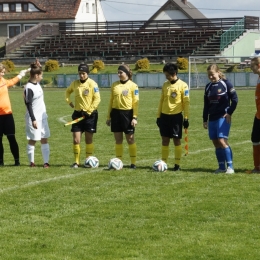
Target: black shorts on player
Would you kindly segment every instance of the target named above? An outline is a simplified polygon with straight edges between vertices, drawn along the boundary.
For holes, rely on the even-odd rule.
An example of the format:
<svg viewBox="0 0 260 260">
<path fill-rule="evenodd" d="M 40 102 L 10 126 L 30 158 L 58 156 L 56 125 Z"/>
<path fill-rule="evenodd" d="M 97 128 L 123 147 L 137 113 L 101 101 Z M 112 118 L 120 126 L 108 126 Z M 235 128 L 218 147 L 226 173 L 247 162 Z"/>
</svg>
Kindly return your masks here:
<svg viewBox="0 0 260 260">
<path fill-rule="evenodd" d="M 260 141 L 260 118 L 259 120 L 256 116 L 254 119 L 253 127 L 251 135 L 251 141 L 254 143 L 259 143 Z"/>
<path fill-rule="evenodd" d="M 135 130 L 135 129 L 131 124 L 133 117 L 133 110 L 126 110 L 112 109 L 111 114 L 110 112 L 111 122 L 111 132 L 123 132 L 126 134 L 134 134 Z"/>
<path fill-rule="evenodd" d="M 12 114 L 8 114 L 6 115 L 0 115 L 0 136 L 2 137 L 4 135 L 15 135 L 15 126 L 14 119 Z"/>
<path fill-rule="evenodd" d="M 71 130 L 71 132 L 82 132 L 96 133 L 97 129 L 98 113 L 98 112 L 99 111 L 95 110 L 90 114 L 92 115 L 87 116 L 82 120 L 72 125 Z M 72 115 L 72 119 L 74 120 L 83 116 L 83 115 L 82 111 L 77 111 L 75 110 Z M 85 116 L 85 113 L 84 114 Z"/>
<path fill-rule="evenodd" d="M 169 115 L 161 113 L 161 115 L 159 121 L 160 135 L 164 137 L 181 139 L 182 137 L 182 133 L 183 117 L 182 113 L 175 114 L 173 115 Z"/>
</svg>

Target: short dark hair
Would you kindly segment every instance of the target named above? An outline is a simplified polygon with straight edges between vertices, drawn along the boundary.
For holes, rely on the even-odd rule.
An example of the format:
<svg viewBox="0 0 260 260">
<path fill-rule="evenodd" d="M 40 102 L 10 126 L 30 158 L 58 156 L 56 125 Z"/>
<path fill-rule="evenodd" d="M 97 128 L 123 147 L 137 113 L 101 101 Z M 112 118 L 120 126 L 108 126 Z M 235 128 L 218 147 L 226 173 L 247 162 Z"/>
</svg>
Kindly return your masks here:
<svg viewBox="0 0 260 260">
<path fill-rule="evenodd" d="M 177 76 L 178 72 L 178 68 L 176 64 L 172 63 L 166 63 L 163 68 L 163 72 L 167 72 L 169 74 L 173 76 L 175 73 Z"/>
</svg>

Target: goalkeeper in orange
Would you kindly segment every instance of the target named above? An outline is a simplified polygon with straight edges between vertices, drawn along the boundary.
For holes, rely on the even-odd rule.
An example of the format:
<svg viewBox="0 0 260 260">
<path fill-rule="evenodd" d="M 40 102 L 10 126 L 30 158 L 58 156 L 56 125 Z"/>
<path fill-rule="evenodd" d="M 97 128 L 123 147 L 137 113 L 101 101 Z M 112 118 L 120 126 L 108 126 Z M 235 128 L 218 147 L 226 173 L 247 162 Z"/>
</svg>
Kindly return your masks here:
<svg viewBox="0 0 260 260">
<path fill-rule="evenodd" d="M 19 153 L 19 149 L 18 144 L 15 137 L 15 125 L 13 116 L 12 111 L 11 104 L 8 92 L 8 88 L 14 86 L 29 70 L 23 70 L 15 77 L 11 79 L 7 80 L 2 77 L 5 75 L 6 69 L 4 65 L 0 62 L 0 166 L 4 166 L 4 149 L 2 141 L 4 135 L 6 135 L 9 142 L 10 149 L 15 161 L 14 166 L 20 166 Z"/>
<path fill-rule="evenodd" d="M 163 71 L 167 80 L 162 87 L 161 95 L 159 103 L 156 122 L 159 128 L 162 141 L 162 149 L 161 147 L 162 160 L 167 163 L 169 155 L 169 149 L 170 139 L 173 139 L 175 150 L 174 152 L 175 156 L 175 163 L 173 171 L 177 171 L 180 170 L 180 164 L 182 153 L 181 138 L 182 140 L 182 127 L 186 129 L 189 127 L 189 109 L 190 105 L 189 90 L 188 85 L 183 81 L 178 78 L 178 67 L 172 63 L 168 63 L 164 65 Z"/>
<path fill-rule="evenodd" d="M 114 82 L 111 87 L 110 101 L 109 104 L 106 124 L 111 127 L 111 132 L 113 132 L 116 144 L 115 145 L 115 149 L 116 157 L 121 160 L 123 155 L 123 132 L 125 136 L 128 145 L 131 162 L 130 168 L 136 169 L 136 162 L 137 150 L 135 141 L 134 136 L 135 128 L 137 124 L 138 109 L 139 99 L 139 92 L 138 87 L 132 80 L 132 72 L 128 65 L 123 64 L 118 67 L 118 73 L 119 81 Z"/>
</svg>

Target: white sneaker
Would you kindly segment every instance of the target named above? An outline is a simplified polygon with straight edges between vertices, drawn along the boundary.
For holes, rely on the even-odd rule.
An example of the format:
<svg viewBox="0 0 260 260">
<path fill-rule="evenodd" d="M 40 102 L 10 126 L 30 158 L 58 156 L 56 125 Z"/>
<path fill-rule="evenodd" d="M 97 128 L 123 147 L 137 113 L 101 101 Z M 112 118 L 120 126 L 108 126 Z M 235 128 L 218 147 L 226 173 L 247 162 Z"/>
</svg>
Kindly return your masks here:
<svg viewBox="0 0 260 260">
<path fill-rule="evenodd" d="M 217 168 L 219 169 L 215 170 L 214 174 L 215 172 L 215 174 L 222 173 L 226 173 L 226 169 L 221 169 Z"/>
<path fill-rule="evenodd" d="M 234 174 L 234 169 L 233 169 L 230 167 L 228 167 L 225 173 L 228 174 Z"/>
</svg>

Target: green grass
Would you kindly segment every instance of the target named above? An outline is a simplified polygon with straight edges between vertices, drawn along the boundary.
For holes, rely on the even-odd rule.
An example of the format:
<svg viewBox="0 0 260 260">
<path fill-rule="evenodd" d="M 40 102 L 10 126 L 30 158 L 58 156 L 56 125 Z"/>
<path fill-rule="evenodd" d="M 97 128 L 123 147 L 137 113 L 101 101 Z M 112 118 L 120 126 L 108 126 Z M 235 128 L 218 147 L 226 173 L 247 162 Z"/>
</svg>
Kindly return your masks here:
<svg viewBox="0 0 260 260">
<path fill-rule="evenodd" d="M 114 142 L 112 134 L 105 124 L 108 102 L 109 91 L 101 89 L 101 102 L 99 110 L 98 132 L 95 136 L 95 155 L 100 159 L 100 167 L 96 169 L 72 169 L 68 166 L 73 163 L 72 138 L 69 127 L 64 127 L 60 119 L 70 120 L 71 110 L 64 100 L 64 90 L 45 89 L 45 100 L 48 112 L 51 132 L 50 144 L 51 152 L 50 169 L 43 169 L 39 142 L 36 146 L 36 168 L 29 168 L 27 163 L 24 117 L 25 107 L 23 103 L 21 88 L 9 91 L 11 98 L 21 156 L 22 167 L 12 167 L 13 160 L 5 137 L 5 167 L 0 168 L 0 217 L 1 221 L 0 232 L 0 259 L 8 260 L 19 259 L 33 260 L 38 259 L 54 260 L 105 259 L 177 259 L 214 259 L 218 260 L 251 259 L 259 259 L 259 217 L 260 212 L 259 201 L 259 175 L 246 175 L 244 170 L 253 168 L 250 134 L 255 111 L 254 90 L 238 90 L 239 104 L 234 114 L 229 142 L 233 150 L 236 175 L 211 174 L 217 167 L 213 146 L 208 138 L 207 132 L 202 126 L 203 90 L 191 90 L 191 106 L 189 136 L 189 155 L 182 158 L 182 171 L 176 173 L 170 170 L 163 173 L 154 172 L 151 168 L 154 161 L 160 157 L 161 141 L 155 121 L 160 90 L 140 90 L 140 110 L 136 132 L 136 139 L 138 150 L 137 170 L 128 169 L 130 162 L 126 143 L 124 141 L 124 169 L 120 171 L 109 171 L 106 166 L 110 158 L 114 157 Z M 173 144 L 171 144 L 171 153 L 168 165 L 171 170 L 173 166 Z M 82 141 L 82 151 L 81 161 L 84 162 L 84 145 Z"/>
</svg>

